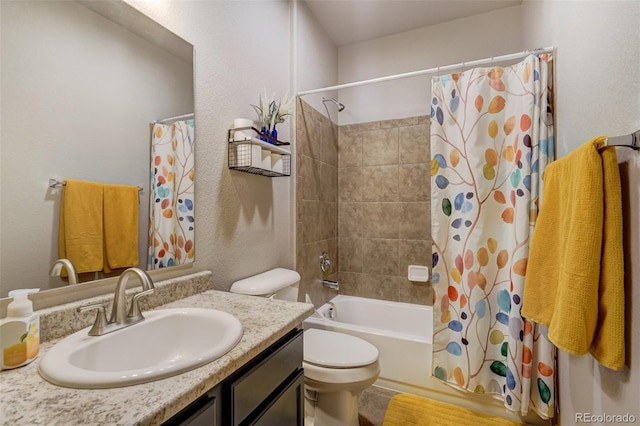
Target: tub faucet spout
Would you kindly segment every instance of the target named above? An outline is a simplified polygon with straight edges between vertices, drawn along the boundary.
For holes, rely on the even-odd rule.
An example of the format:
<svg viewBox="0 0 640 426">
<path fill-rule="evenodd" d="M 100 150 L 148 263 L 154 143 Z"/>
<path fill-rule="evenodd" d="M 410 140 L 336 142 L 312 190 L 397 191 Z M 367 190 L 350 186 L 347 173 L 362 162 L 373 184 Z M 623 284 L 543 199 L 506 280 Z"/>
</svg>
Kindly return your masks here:
<svg viewBox="0 0 640 426">
<path fill-rule="evenodd" d="M 339 290 L 339 282 L 337 281 L 333 281 L 324 279 L 322 283 L 323 283 L 323 286 L 336 290 Z"/>
</svg>

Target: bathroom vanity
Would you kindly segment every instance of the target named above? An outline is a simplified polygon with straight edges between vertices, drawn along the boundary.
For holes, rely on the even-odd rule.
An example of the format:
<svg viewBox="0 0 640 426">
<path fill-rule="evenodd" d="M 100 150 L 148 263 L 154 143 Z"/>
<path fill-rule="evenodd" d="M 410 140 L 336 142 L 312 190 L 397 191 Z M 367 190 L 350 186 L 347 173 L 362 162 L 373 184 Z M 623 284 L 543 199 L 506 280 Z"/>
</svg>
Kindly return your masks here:
<svg viewBox="0 0 640 426">
<path fill-rule="evenodd" d="M 304 425 L 304 379 L 302 367 L 303 351 L 302 329 L 294 329 L 259 355 L 211 390 L 166 422 L 164 426 L 173 426 L 193 424 L 220 425 Z"/>
<path fill-rule="evenodd" d="M 303 415 L 302 334 L 298 329 L 303 320 L 313 312 L 313 305 L 282 301 L 209 290 L 180 300 L 166 299 L 158 309 L 190 307 L 216 309 L 230 313 L 241 320 L 244 331 L 240 342 L 226 354 L 206 365 L 172 377 L 138 385 L 107 389 L 75 389 L 56 386 L 42 379 L 37 370 L 39 359 L 24 367 L 0 372 L 0 418 L 4 424 L 21 425 L 45 424 L 50 425 L 174 425 L 185 424 L 195 419 L 206 420 L 208 425 L 271 424 L 301 424 Z M 46 335 L 52 332 L 43 329 L 55 322 L 55 328 L 69 328 L 67 321 L 93 320 L 75 313 L 76 306 L 97 302 L 92 299 L 65 305 L 46 313 L 41 331 Z M 174 288 L 157 292 L 172 298 L 186 285 L 171 279 Z M 59 337 L 41 344 L 40 358 L 59 341 Z M 211 273 L 198 273 L 210 281 Z M 158 282 L 155 287 L 163 289 L 163 282 Z M 86 326 L 86 322 L 76 329 Z"/>
</svg>

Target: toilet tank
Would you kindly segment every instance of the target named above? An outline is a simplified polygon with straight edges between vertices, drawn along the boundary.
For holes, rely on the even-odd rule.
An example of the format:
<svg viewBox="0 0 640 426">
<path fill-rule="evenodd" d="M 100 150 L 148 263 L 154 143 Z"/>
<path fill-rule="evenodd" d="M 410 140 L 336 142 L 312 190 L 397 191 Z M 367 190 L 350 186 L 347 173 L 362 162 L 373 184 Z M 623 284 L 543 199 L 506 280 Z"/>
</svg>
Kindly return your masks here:
<svg viewBox="0 0 640 426">
<path fill-rule="evenodd" d="M 282 300 L 297 301 L 298 295 L 298 286 L 300 279 L 300 275 L 295 271 L 283 268 L 277 268 L 239 280 L 233 283 L 230 289 L 232 293 L 265 297 L 271 297 L 275 299 Z"/>
</svg>

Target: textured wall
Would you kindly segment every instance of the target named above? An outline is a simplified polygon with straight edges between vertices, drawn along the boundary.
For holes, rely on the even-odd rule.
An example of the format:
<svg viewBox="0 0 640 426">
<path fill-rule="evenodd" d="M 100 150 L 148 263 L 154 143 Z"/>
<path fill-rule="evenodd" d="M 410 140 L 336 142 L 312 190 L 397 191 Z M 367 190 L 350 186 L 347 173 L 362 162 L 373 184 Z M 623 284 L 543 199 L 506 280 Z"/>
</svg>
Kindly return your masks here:
<svg viewBox="0 0 640 426">
<path fill-rule="evenodd" d="M 430 166 L 429 121 L 427 116 L 340 126 L 339 145 L 339 193 L 338 219 L 340 278 L 342 293 L 372 298 L 423 304 L 432 304 L 431 287 L 429 283 L 410 282 L 407 278 L 407 269 L 410 264 L 430 266 L 431 252 L 430 229 Z"/>
<path fill-rule="evenodd" d="M 195 46 L 196 180 L 196 267 L 213 271 L 214 288 L 226 290 L 236 280 L 276 267 L 293 268 L 291 245 L 292 230 L 290 184 L 292 178 L 270 178 L 229 170 L 227 164 L 227 131 L 237 117 L 256 118 L 250 104 L 258 103 L 258 96 L 266 88 L 269 95 L 275 93 L 278 97 L 291 90 L 290 55 L 290 9 L 288 1 L 232 1 L 162 2 L 130 1 L 132 5 L 170 29 Z M 280 140 L 291 140 L 289 122 L 278 126 Z"/>
<path fill-rule="evenodd" d="M 525 42 L 530 46 L 554 45 L 557 49 L 555 68 L 557 155 L 563 156 L 593 137 L 601 134 L 616 135 L 628 134 L 640 128 L 640 35 L 637 29 L 640 21 L 640 1 L 595 2 L 530 1 L 523 1 L 522 23 L 526 27 Z M 640 389 L 640 271 L 637 265 L 640 258 L 640 152 L 620 148 L 618 154 L 622 173 L 626 276 L 626 337 L 629 368 L 621 372 L 614 372 L 600 366 L 589 356 L 575 356 L 559 352 L 559 401 L 562 425 L 576 424 L 575 413 L 622 415 L 628 413 L 640 419 L 638 400 Z"/>
<path fill-rule="evenodd" d="M 339 48 L 339 82 L 345 83 L 451 64 L 514 52 L 537 46 L 526 46 L 522 44 L 523 36 L 531 27 L 522 28 L 520 5 L 401 33 Z M 347 105 L 347 109 L 340 115 L 340 125 L 425 115 L 429 113 L 430 85 L 430 76 L 420 76 L 348 89 L 340 90 L 340 101 Z"/>
</svg>

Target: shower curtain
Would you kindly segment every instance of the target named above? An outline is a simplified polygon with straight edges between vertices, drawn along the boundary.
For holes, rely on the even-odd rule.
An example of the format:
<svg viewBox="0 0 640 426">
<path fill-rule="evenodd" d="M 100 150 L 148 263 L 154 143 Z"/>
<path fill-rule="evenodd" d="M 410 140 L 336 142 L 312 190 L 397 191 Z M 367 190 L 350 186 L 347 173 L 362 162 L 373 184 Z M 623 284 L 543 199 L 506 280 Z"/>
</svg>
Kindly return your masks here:
<svg viewBox="0 0 640 426">
<path fill-rule="evenodd" d="M 435 297 L 434 314 L 433 375 L 453 386 L 480 394 L 491 394 L 502 399 L 508 409 L 525 414 L 531 406 L 543 419 L 554 416 L 555 349 L 546 338 L 546 330 L 520 316 L 529 245 L 542 193 L 542 173 L 554 156 L 553 137 L 551 55 L 531 55 L 518 64 L 508 67 L 477 68 L 460 73 L 433 78 L 431 111 L 432 239 L 433 284 Z"/>
<path fill-rule="evenodd" d="M 147 268 L 151 270 L 193 262 L 195 257 L 194 244 L 194 119 L 184 121 L 177 121 L 171 124 L 154 123 L 152 130 L 150 179 L 149 239 Z"/>
</svg>

